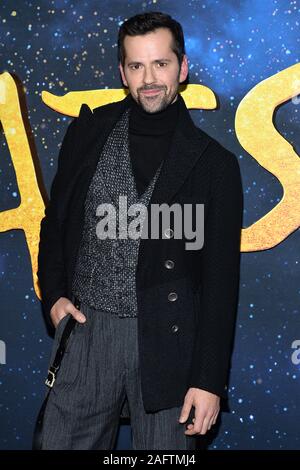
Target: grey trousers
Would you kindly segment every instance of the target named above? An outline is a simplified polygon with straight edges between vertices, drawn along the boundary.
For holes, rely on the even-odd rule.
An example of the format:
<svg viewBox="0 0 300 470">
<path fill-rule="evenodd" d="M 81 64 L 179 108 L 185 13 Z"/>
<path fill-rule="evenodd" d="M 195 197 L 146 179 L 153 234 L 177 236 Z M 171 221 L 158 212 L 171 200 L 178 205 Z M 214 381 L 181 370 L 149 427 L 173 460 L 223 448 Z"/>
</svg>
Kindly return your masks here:
<svg viewBox="0 0 300 470">
<path fill-rule="evenodd" d="M 184 435 L 185 425 L 178 422 L 181 407 L 166 409 L 153 413 L 146 413 L 143 406 L 140 381 L 140 374 L 138 356 L 137 319 L 132 317 L 122 318 L 107 312 L 93 309 L 82 302 L 80 309 L 88 320 L 83 324 L 77 323 L 69 340 L 56 381 L 50 394 L 44 417 L 42 440 L 42 449 L 79 450 L 113 450 L 118 432 L 120 413 L 126 397 L 128 401 L 132 434 L 132 449 L 161 450 L 165 449 L 174 450 L 179 449 L 194 450 L 196 445 L 195 436 Z M 50 362 L 53 360 L 61 336 L 69 315 L 60 321 L 56 330 Z"/>
</svg>

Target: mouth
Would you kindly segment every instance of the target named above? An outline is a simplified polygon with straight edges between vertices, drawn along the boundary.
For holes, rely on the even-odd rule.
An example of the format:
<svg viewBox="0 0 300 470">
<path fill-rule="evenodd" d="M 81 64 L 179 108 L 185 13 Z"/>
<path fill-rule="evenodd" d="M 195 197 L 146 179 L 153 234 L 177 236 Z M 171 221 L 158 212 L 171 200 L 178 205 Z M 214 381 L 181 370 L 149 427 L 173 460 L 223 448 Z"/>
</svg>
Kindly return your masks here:
<svg viewBox="0 0 300 470">
<path fill-rule="evenodd" d="M 148 89 L 150 90 L 145 90 L 141 91 L 142 94 L 146 96 L 154 96 L 159 94 L 162 90 L 158 89 Z"/>
</svg>

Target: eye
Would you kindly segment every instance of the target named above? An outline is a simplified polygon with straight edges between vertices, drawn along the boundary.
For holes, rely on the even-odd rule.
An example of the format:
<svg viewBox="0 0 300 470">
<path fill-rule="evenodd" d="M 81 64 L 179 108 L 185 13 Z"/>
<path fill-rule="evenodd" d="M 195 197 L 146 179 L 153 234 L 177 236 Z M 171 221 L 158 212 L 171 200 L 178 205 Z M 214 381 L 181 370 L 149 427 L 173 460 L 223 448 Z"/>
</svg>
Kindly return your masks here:
<svg viewBox="0 0 300 470">
<path fill-rule="evenodd" d="M 140 68 L 140 64 L 133 64 L 128 67 L 132 70 L 138 70 Z"/>
<path fill-rule="evenodd" d="M 167 63 L 165 62 L 159 62 L 158 65 L 160 68 L 163 67 L 167 66 Z"/>
</svg>

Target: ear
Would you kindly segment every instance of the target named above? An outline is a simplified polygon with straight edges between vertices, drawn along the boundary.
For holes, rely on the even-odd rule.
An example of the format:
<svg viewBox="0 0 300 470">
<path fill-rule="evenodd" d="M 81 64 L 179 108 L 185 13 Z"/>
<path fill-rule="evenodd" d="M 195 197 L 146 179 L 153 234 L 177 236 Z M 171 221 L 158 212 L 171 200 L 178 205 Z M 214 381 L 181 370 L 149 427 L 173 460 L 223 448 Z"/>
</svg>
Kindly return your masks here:
<svg viewBox="0 0 300 470">
<path fill-rule="evenodd" d="M 121 63 L 119 63 L 119 68 L 123 83 L 126 87 L 128 87 L 128 83 L 125 76 L 124 69 Z"/>
<path fill-rule="evenodd" d="M 179 81 L 180 83 L 186 80 L 188 73 L 188 62 L 186 54 L 185 56 L 184 54 L 183 58 L 180 71 Z"/>
</svg>

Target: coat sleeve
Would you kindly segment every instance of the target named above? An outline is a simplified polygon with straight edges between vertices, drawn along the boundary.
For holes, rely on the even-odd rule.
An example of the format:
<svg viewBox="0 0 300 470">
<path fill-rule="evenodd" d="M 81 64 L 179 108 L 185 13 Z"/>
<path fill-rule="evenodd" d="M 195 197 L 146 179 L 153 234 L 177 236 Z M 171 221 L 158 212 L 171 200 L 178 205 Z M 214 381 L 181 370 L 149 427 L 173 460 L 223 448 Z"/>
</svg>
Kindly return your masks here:
<svg viewBox="0 0 300 470">
<path fill-rule="evenodd" d="M 227 151 L 225 157 L 226 165 L 219 178 L 215 179 L 212 184 L 211 195 L 204 224 L 204 242 L 202 256 L 202 280 L 199 319 L 194 346 L 191 372 L 189 386 L 203 389 L 227 399 L 227 383 L 235 326 L 239 283 L 240 243 L 243 208 L 243 192 L 239 165 L 235 155 Z"/>
<path fill-rule="evenodd" d="M 44 215 L 40 225 L 40 234 L 38 258 L 38 266 L 37 275 L 42 297 L 42 305 L 45 317 L 48 323 L 52 326 L 50 315 L 51 308 L 58 299 L 63 296 L 67 297 L 67 286 L 66 271 L 64 262 L 62 236 L 63 207 L 62 203 L 66 185 L 71 175 L 71 170 L 72 150 L 76 142 L 75 138 L 79 133 L 80 126 L 85 124 L 92 114 L 91 110 L 86 104 L 82 104 L 78 117 L 74 118 L 70 123 L 63 139 L 58 158 L 57 170 L 51 186 L 49 202 L 45 209 Z"/>
<path fill-rule="evenodd" d="M 43 219 L 41 220 L 38 259 L 38 268 L 37 272 L 42 298 L 42 305 L 46 319 L 51 325 L 50 312 L 51 308 L 56 301 L 62 296 L 66 296 L 66 279 L 62 248 L 61 223 L 60 218 L 59 207 L 60 199 L 63 193 L 64 185 L 68 178 L 68 169 L 72 146 L 73 132 L 75 125 L 75 120 L 72 120 L 68 127 L 59 152 L 57 170 L 52 183 L 50 191 L 50 198 L 45 210 Z"/>
</svg>

